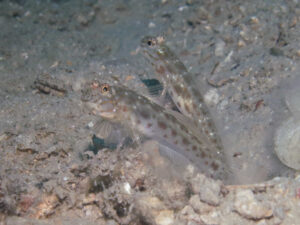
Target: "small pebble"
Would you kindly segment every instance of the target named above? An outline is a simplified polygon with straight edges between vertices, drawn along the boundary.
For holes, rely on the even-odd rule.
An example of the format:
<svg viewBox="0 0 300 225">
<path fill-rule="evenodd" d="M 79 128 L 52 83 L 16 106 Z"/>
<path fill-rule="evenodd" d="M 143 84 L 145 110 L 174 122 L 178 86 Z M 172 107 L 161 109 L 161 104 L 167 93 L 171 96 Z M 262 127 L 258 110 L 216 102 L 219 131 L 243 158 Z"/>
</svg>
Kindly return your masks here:
<svg viewBox="0 0 300 225">
<path fill-rule="evenodd" d="M 221 181 L 216 181 L 208 178 L 201 174 L 196 174 L 198 175 L 194 178 L 193 178 L 191 183 L 192 185 L 192 189 L 194 193 L 199 194 L 201 201 L 202 201 L 211 205 L 212 205 L 216 206 L 220 204 L 221 196 L 220 197 L 221 185 Z"/>
<path fill-rule="evenodd" d="M 220 216 L 218 212 L 212 211 L 214 212 L 212 212 L 208 214 L 201 215 L 200 217 L 204 224 L 220 224 L 221 220 Z"/>
<path fill-rule="evenodd" d="M 131 188 L 129 183 L 127 182 L 125 183 L 124 184 L 124 189 L 126 192 L 126 193 L 130 195 L 131 193 Z"/>
<path fill-rule="evenodd" d="M 156 224 L 161 225 L 170 225 L 174 224 L 174 212 L 171 210 L 163 210 L 159 212 L 155 219 Z"/>
<path fill-rule="evenodd" d="M 268 218 L 272 216 L 273 212 L 271 208 L 260 202 L 256 200 L 254 195 L 252 191 L 250 190 L 241 190 L 236 193 L 234 205 L 236 212 L 242 216 L 249 219 L 260 220 L 258 219 Z"/>
<path fill-rule="evenodd" d="M 215 56 L 223 56 L 224 54 L 224 52 L 225 42 L 221 40 L 219 40 L 216 44 L 215 52 Z"/>
<path fill-rule="evenodd" d="M 94 125 L 93 121 L 90 121 L 88 124 L 89 129 L 90 128 L 94 127 Z"/>
<path fill-rule="evenodd" d="M 188 205 L 189 206 L 185 206 L 181 211 L 180 214 L 180 218 L 188 221 L 188 224 L 194 224 L 192 223 L 190 222 L 195 222 L 197 224 L 202 224 L 202 221 L 199 214 L 195 213 L 195 212 L 192 207 Z"/>
<path fill-rule="evenodd" d="M 202 202 L 201 201 L 199 195 L 194 195 L 190 198 L 189 203 L 195 211 L 201 214 L 206 213 L 207 213 L 213 209 L 213 207 L 208 205 L 209 204 L 206 204 Z"/>
<path fill-rule="evenodd" d="M 211 106 L 213 106 L 217 104 L 218 104 L 219 100 L 220 102 L 220 97 L 218 93 L 217 89 L 211 89 L 204 95 L 204 99 L 205 103 Z"/>
</svg>

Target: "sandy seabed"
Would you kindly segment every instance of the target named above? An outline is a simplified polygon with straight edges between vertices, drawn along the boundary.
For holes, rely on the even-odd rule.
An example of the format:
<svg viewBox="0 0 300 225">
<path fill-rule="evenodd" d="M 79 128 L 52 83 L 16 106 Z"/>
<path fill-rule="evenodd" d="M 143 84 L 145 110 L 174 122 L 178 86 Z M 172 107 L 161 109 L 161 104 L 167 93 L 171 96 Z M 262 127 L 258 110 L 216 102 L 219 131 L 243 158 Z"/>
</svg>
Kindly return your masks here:
<svg viewBox="0 0 300 225">
<path fill-rule="evenodd" d="M 267 224 L 300 224 L 300 183 L 299 174 L 283 165 L 274 154 L 274 133 L 283 122 L 292 116 L 286 105 L 286 94 L 299 88 L 300 30 L 300 3 L 296 1 L 208 1 L 192 0 L 180 1 L 168 0 L 154 1 L 122 0 L 110 1 L 73 1 L 1 0 L 0 6 L 0 224 L 16 225 L 21 224 L 155 224 L 159 225 L 176 224 Z M 105 148 L 97 149 L 97 117 L 88 110 L 80 100 L 80 91 L 84 82 L 91 79 L 109 79 L 116 76 L 123 84 L 140 92 L 146 89 L 139 80 L 155 78 L 155 72 L 137 50 L 141 39 L 147 35 L 163 35 L 168 45 L 195 76 L 210 108 L 224 144 L 228 161 L 233 173 L 231 180 L 222 182 L 210 179 L 194 171 L 192 167 L 180 172 L 173 168 L 169 161 L 160 155 L 155 140 L 147 140 L 140 146 L 129 145 L 124 148 L 109 149 L 114 144 L 118 145 L 119 137 L 126 136 L 126 130 L 114 123 L 113 136 Z"/>
</svg>

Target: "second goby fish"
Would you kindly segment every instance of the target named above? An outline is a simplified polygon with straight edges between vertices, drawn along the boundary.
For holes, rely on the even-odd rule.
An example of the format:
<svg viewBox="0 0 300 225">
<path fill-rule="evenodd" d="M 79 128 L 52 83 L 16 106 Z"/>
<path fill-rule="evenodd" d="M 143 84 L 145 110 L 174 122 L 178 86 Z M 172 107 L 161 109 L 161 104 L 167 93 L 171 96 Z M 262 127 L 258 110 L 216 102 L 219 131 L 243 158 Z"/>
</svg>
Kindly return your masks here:
<svg viewBox="0 0 300 225">
<path fill-rule="evenodd" d="M 182 113 L 198 123 L 198 127 L 211 142 L 212 147 L 222 151 L 223 147 L 221 140 L 218 135 L 216 127 L 208 108 L 204 102 L 203 98 L 196 81 L 191 73 L 189 73 L 184 65 L 165 43 L 162 37 L 157 37 L 145 36 L 141 42 L 141 47 L 142 51 L 154 68 L 158 76 L 158 78 L 163 84 L 165 89 L 164 92 L 167 90 L 178 109 Z"/>
</svg>

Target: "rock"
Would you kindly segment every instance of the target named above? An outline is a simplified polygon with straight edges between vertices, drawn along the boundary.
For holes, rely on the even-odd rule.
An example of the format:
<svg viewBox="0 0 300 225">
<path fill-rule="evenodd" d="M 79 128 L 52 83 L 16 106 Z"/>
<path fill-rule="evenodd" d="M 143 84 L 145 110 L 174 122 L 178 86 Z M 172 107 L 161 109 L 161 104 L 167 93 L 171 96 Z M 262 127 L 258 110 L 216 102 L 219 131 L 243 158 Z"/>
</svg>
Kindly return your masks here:
<svg viewBox="0 0 300 225">
<path fill-rule="evenodd" d="M 196 222 L 196 224 L 201 224 L 203 223 L 200 217 L 201 216 L 196 213 L 195 212 L 192 207 L 188 205 L 189 206 L 185 206 L 181 211 L 179 215 L 180 219 L 184 220 L 188 222 L 189 225 L 190 223 L 191 222 Z"/>
<path fill-rule="evenodd" d="M 118 223 L 116 221 L 112 220 L 108 220 L 107 222 L 106 220 L 106 225 L 118 225 Z"/>
<path fill-rule="evenodd" d="M 170 225 L 174 224 L 174 212 L 171 210 L 163 210 L 159 212 L 155 219 L 155 222 L 159 225 Z"/>
<path fill-rule="evenodd" d="M 259 225 L 268 225 L 268 222 L 267 224 L 266 219 L 265 221 L 264 219 L 260 221 L 256 224 Z"/>
<path fill-rule="evenodd" d="M 272 209 L 265 204 L 262 203 L 256 200 L 254 195 L 252 191 L 250 190 L 241 190 L 236 193 L 234 205 L 235 211 L 242 216 L 249 219 L 253 219 L 257 220 L 270 217 L 274 214 L 273 213 Z"/>
<path fill-rule="evenodd" d="M 38 204 L 36 208 L 36 212 L 34 216 L 32 217 L 40 219 L 47 217 L 55 213 L 55 209 L 60 203 L 58 197 L 54 194 L 50 194 L 52 195 L 45 195 L 42 197 L 42 201 Z"/>
<path fill-rule="evenodd" d="M 197 176 L 193 178 L 191 182 L 192 186 L 192 191 L 197 194 L 199 194 L 201 201 L 216 206 L 220 204 L 220 200 L 221 196 L 220 195 L 221 189 L 221 185 L 222 185 L 221 181 L 216 181 L 208 178 L 201 174 L 197 174 Z"/>
<path fill-rule="evenodd" d="M 146 195 L 142 196 L 142 195 L 138 197 L 137 202 L 138 206 L 142 209 L 146 209 L 143 211 L 147 211 L 152 209 L 157 210 L 166 209 L 166 208 L 163 202 L 156 197 Z"/>
<path fill-rule="evenodd" d="M 213 209 L 213 207 L 205 203 L 201 202 L 199 195 L 194 195 L 190 198 L 189 203 L 195 211 L 201 214 L 206 213 L 207 213 Z"/>
<path fill-rule="evenodd" d="M 137 197 L 136 207 L 144 218 L 146 222 L 150 224 L 165 225 L 174 224 L 174 212 L 171 210 L 167 209 L 163 202 L 156 197 L 152 196 L 145 195 L 141 195 Z"/>
<path fill-rule="evenodd" d="M 212 211 L 212 212 L 200 216 L 201 220 L 205 223 L 203 224 L 220 224 L 221 220 L 220 213 L 215 211 Z"/>
<path fill-rule="evenodd" d="M 205 103 L 211 106 L 213 106 L 217 105 L 220 100 L 220 96 L 217 90 L 218 89 L 211 89 L 204 95 L 204 99 Z"/>
<path fill-rule="evenodd" d="M 163 192 L 166 197 L 172 202 L 172 204 L 174 207 L 179 206 L 183 207 L 184 205 L 185 200 L 187 199 L 186 192 L 187 189 L 185 185 L 184 185 L 185 183 L 179 180 L 163 180 L 161 185 L 161 189 L 164 190 Z"/>
</svg>

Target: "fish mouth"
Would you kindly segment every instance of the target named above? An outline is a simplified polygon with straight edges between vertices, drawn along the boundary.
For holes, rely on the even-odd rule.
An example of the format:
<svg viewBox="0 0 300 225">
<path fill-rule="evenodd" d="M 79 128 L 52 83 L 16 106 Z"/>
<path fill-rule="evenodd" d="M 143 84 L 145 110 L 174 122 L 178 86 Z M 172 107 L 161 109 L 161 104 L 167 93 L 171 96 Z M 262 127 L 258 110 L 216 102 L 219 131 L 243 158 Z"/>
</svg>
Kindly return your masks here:
<svg viewBox="0 0 300 225">
<path fill-rule="evenodd" d="M 158 60 L 159 62 L 159 57 L 155 56 L 156 55 L 152 53 L 152 54 L 148 51 L 147 50 L 143 50 L 143 52 L 146 57 L 147 58 L 151 61 L 157 62 Z"/>
<path fill-rule="evenodd" d="M 100 103 L 93 103 L 89 102 L 88 101 L 87 106 L 92 109 L 93 114 L 98 115 L 105 118 L 110 119 L 114 119 L 116 116 L 116 109 L 112 101 L 103 101 Z"/>
</svg>

